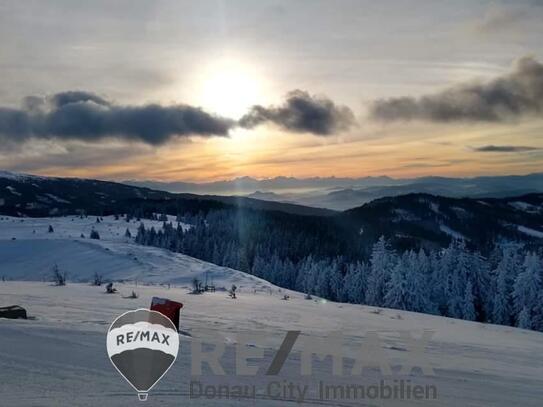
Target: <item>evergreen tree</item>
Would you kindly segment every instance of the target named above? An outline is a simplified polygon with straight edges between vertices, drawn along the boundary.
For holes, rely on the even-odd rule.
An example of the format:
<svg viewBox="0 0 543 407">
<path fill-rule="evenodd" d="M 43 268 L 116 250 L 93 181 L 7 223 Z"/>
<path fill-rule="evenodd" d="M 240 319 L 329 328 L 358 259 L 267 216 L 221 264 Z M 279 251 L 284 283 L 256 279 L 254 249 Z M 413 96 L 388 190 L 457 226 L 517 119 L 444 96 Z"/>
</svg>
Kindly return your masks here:
<svg viewBox="0 0 543 407">
<path fill-rule="evenodd" d="M 435 255 L 431 257 L 431 265 L 432 271 L 430 279 L 431 295 L 432 300 L 441 315 L 447 315 L 448 303 L 450 292 L 451 280 L 453 273 L 455 255 L 454 250 L 454 245 L 451 243 L 448 248 L 444 249 L 439 257 Z"/>
<path fill-rule="evenodd" d="M 365 292 L 367 269 L 365 264 L 358 262 L 348 264 L 347 268 L 347 272 L 343 281 L 343 291 L 342 295 L 343 301 L 352 303 L 361 304 L 365 303 Z"/>
<path fill-rule="evenodd" d="M 417 255 L 414 251 L 410 251 L 407 257 L 407 271 L 406 278 L 407 300 L 407 309 L 418 312 L 431 313 L 437 313 L 437 307 L 433 302 L 431 296 L 431 291 L 429 285 L 431 274 L 430 261 L 423 250 L 421 249 Z"/>
<path fill-rule="evenodd" d="M 514 284 L 513 296 L 514 302 L 514 310 L 519 313 L 517 320 L 517 325 L 526 328 L 531 328 L 532 322 L 532 318 L 539 313 L 540 304 L 538 302 L 542 287 L 540 272 L 541 264 L 539 257 L 534 253 L 527 253 L 523 266 L 523 271 L 517 277 Z M 523 326 L 521 326 L 521 316 L 523 321 Z"/>
<path fill-rule="evenodd" d="M 404 253 L 404 254 L 392 270 L 391 276 L 386 285 L 386 291 L 384 295 L 384 300 L 382 304 L 386 307 L 404 310 L 408 309 L 408 303 L 407 280 L 406 272 L 408 267 L 406 258 L 408 254 Z"/>
<path fill-rule="evenodd" d="M 452 253 L 454 254 L 454 260 L 449 281 L 447 306 L 447 315 L 456 318 L 462 318 L 464 314 L 464 299 L 466 291 L 466 286 L 471 272 L 474 267 L 471 256 L 467 251 L 463 240 L 458 240 L 453 243 Z"/>
<path fill-rule="evenodd" d="M 145 245 L 146 239 L 146 230 L 143 223 L 140 223 L 140 224 L 137 230 L 137 234 L 135 240 L 136 243 L 140 244 Z"/>
<path fill-rule="evenodd" d="M 469 279 L 472 283 L 474 299 L 474 304 L 477 320 L 482 321 L 487 321 L 492 312 L 494 291 L 492 290 L 493 285 L 490 270 L 490 262 L 478 253 L 474 253 L 472 256 L 472 261 L 473 267 L 469 277 Z"/>
<path fill-rule="evenodd" d="M 332 260 L 329 269 L 329 284 L 331 293 L 329 299 L 336 301 L 343 301 L 343 292 L 344 278 L 342 270 L 343 263 L 342 259 L 338 257 Z"/>
<path fill-rule="evenodd" d="M 469 280 L 466 285 L 465 292 L 462 305 L 462 318 L 468 320 L 472 321 L 476 319 L 475 304 L 474 305 L 475 298 L 473 294 L 473 289 L 472 284 Z"/>
<path fill-rule="evenodd" d="M 310 255 L 301 260 L 298 264 L 298 272 L 294 288 L 296 290 L 308 294 L 311 290 L 307 283 L 308 275 L 311 269 L 313 263 L 313 259 L 311 255 Z"/>
<path fill-rule="evenodd" d="M 382 306 L 384 299 L 386 286 L 396 262 L 394 253 L 388 248 L 388 244 L 383 235 L 375 244 L 372 249 L 370 261 L 371 261 L 371 266 L 367 284 L 366 298 L 369 305 Z"/>
<path fill-rule="evenodd" d="M 517 322 L 517 327 L 524 329 L 530 329 L 532 328 L 532 324 L 531 313 L 529 309 L 525 307 L 526 308 L 522 308 L 521 312 L 519 314 Z"/>
<path fill-rule="evenodd" d="M 493 299 L 492 322 L 497 324 L 510 325 L 512 322 L 513 311 L 512 296 L 513 284 L 515 276 L 519 267 L 519 264 L 515 248 L 509 247 L 504 247 L 502 250 L 502 258 L 493 274 L 494 274 L 496 279 L 494 301 Z"/>
</svg>

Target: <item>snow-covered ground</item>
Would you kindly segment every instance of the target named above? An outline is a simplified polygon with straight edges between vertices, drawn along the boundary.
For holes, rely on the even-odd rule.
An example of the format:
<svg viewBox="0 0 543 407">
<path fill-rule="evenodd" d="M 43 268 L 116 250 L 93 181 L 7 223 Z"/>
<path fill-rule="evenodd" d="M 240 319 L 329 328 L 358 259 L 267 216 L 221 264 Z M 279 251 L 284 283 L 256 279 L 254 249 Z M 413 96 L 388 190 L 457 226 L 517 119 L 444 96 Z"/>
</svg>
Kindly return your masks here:
<svg viewBox="0 0 543 407">
<path fill-rule="evenodd" d="M 518 231 L 519 231 L 530 236 L 541 238 L 543 238 L 543 232 L 530 228 L 523 226 L 519 226 L 521 225 L 517 226 Z"/>
<path fill-rule="evenodd" d="M 125 238 L 125 232 L 127 227 L 134 237 L 140 222 L 133 221 L 129 223 L 122 219 L 115 220 L 113 216 L 103 218 L 100 223 L 96 223 L 96 217 L 83 218 L 75 217 L 53 218 L 19 218 L 0 216 L 0 279 L 4 277 L 11 280 L 42 281 L 50 281 L 55 263 L 61 272 L 66 272 L 68 279 L 73 282 L 87 282 L 92 280 L 95 273 L 102 275 L 104 279 L 118 281 L 124 280 L 152 284 L 168 284 L 189 287 L 194 279 L 207 280 L 219 288 L 228 288 L 234 283 L 242 289 L 246 287 L 268 290 L 270 284 L 262 280 L 239 271 L 221 267 L 179 254 L 156 248 L 135 245 L 132 238 Z M 162 222 L 158 221 L 142 220 L 146 228 L 153 226 L 158 229 L 162 227 Z M 91 230 L 96 230 L 100 236 L 100 240 L 89 239 Z M 49 225 L 53 226 L 53 233 L 48 233 Z"/>
<path fill-rule="evenodd" d="M 109 218 L 96 225 L 95 218 L 21 219 L 3 217 L 0 221 L 0 273 L 11 280 L 0 283 L 0 306 L 17 304 L 25 307 L 33 318 L 28 320 L 0 320 L 0 406 L 131 406 L 138 403 L 135 392 L 115 371 L 106 354 L 106 334 L 109 324 L 124 311 L 148 306 L 153 295 L 183 302 L 181 322 L 181 348 L 176 364 L 153 390 L 146 404 L 150 406 L 215 405 L 260 405 L 281 406 L 296 402 L 271 400 L 262 396 L 247 400 L 190 398 L 188 394 L 191 379 L 207 384 L 254 385 L 263 392 L 271 381 L 291 382 L 310 386 L 304 403 L 317 405 L 452 406 L 541 406 L 543 398 L 543 334 L 514 328 L 489 325 L 400 311 L 328 302 L 318 299 L 306 300 L 302 294 L 291 292 L 289 301 L 281 299 L 286 292 L 256 277 L 159 249 L 139 246 L 124 237 L 126 222 Z M 383 340 L 380 346 L 392 366 L 417 364 L 409 345 L 401 335 L 406 332 L 418 339 L 425 330 L 434 334 L 424 351 L 424 357 L 435 371 L 435 376 L 424 375 L 416 369 L 410 376 L 400 375 L 394 367 L 392 376 L 383 376 L 378 369 L 365 369 L 362 375 L 333 377 L 330 359 L 315 364 L 312 376 L 300 376 L 300 350 L 303 340 L 298 342 L 277 378 L 263 375 L 288 330 L 300 330 L 303 338 L 321 338 L 333 331 L 342 331 L 345 357 L 350 358 L 361 349 L 370 332 L 375 332 Z M 382 378 L 389 384 L 398 379 L 437 387 L 438 399 L 433 401 L 351 400 L 320 400 L 316 391 L 319 382 L 350 385 L 378 385 Z M 190 345 L 194 338 L 206 335 L 228 344 L 223 360 L 227 376 L 206 375 L 190 378 L 191 357 Z M 261 367 L 257 377 L 234 376 L 236 334 L 257 333 L 263 336 L 251 346 L 265 349 L 264 359 L 253 363 Z M 237 300 L 230 299 L 224 291 L 193 296 L 187 291 L 194 276 L 204 278 L 207 271 L 218 287 L 228 287 L 234 283 L 242 288 Z M 119 294 L 105 295 L 103 287 L 93 287 L 85 282 L 97 271 L 110 279 L 126 281 L 118 284 Z M 53 263 L 67 271 L 69 282 L 66 287 L 56 287 L 46 281 Z M 93 226 L 103 238 L 99 241 L 79 238 L 81 232 L 87 236 Z M 138 299 L 123 298 L 133 291 L 138 292 Z M 131 232 L 135 233 L 137 224 L 131 223 Z M 55 232 L 46 232 L 50 223 Z"/>
</svg>

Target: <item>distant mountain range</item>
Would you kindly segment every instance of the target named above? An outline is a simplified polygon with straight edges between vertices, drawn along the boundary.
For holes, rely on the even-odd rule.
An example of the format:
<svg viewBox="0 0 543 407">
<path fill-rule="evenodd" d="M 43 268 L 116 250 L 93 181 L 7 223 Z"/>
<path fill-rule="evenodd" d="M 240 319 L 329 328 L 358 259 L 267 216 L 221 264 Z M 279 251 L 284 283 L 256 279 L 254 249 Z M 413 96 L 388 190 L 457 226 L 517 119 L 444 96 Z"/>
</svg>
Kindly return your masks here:
<svg viewBox="0 0 543 407">
<path fill-rule="evenodd" d="M 305 235 L 304 239 L 317 239 L 317 232 L 327 236 L 327 241 L 355 251 L 368 247 L 382 235 L 386 236 L 394 246 L 402 248 L 417 247 L 444 247 L 452 238 L 461 239 L 483 250 L 499 240 L 522 242 L 539 247 L 543 242 L 543 193 L 533 193 L 515 197 L 499 198 L 453 198 L 434 195 L 453 190 L 456 195 L 500 195 L 508 191 L 522 191 L 541 188 L 541 174 L 515 177 L 482 177 L 469 180 L 434 178 L 419 179 L 410 184 L 391 186 L 386 190 L 399 194 L 417 188 L 432 188 L 433 194 L 417 193 L 380 198 L 350 210 L 340 212 L 286 203 L 266 201 L 253 198 L 211 195 L 179 194 L 116 183 L 89 179 L 41 177 L 0 171 L 0 215 L 25 216 L 50 216 L 83 213 L 98 215 L 130 213 L 140 210 L 145 213 L 164 212 L 174 215 L 188 213 L 197 214 L 217 210 L 231 211 L 229 216 L 245 220 L 244 211 L 256 211 L 269 222 L 266 227 L 276 228 L 293 227 Z M 366 198 L 383 192 L 386 187 L 367 187 Z M 347 193 L 343 190 L 330 194 L 340 196 Z"/>
<path fill-rule="evenodd" d="M 288 203 L 337 210 L 346 210 L 382 197 L 402 195 L 412 193 L 427 193 L 449 197 L 473 197 L 471 198 L 517 196 L 526 194 L 543 192 L 543 172 L 525 175 L 497 176 L 487 176 L 468 178 L 427 177 L 404 179 L 396 179 L 385 176 L 377 177 L 351 178 L 321 177 L 300 179 L 289 177 L 279 177 L 261 180 L 249 177 L 242 177 L 227 181 L 204 183 L 137 181 L 124 181 L 125 184 L 172 192 L 181 192 L 203 194 L 222 194 L 244 196 L 261 200 Z"/>
<path fill-rule="evenodd" d="M 124 183 L 130 185 L 152 188 L 172 192 L 184 192 L 214 194 L 246 194 L 255 192 L 259 190 L 272 191 L 290 191 L 299 192 L 327 188 L 349 188 L 355 186 L 362 186 L 395 185 L 402 181 L 385 176 L 374 177 L 354 178 L 321 177 L 303 178 L 286 177 L 282 176 L 268 179 L 258 179 L 246 176 L 236 178 L 231 180 L 202 183 L 181 182 L 183 181 L 173 182 L 145 181 L 133 180 L 121 181 Z"/>
<path fill-rule="evenodd" d="M 103 214 L 124 213 L 130 207 L 166 204 L 176 206 L 179 213 L 196 208 L 208 209 L 212 208 L 217 209 L 225 207 L 239 207 L 277 211 L 300 215 L 313 215 L 317 216 L 330 215 L 335 212 L 329 210 L 279 202 L 271 202 L 244 197 L 226 196 L 199 195 L 184 193 L 175 194 L 169 192 L 105 181 L 89 179 L 47 177 L 0 171 L 0 214 L 19 216 L 50 216 L 79 213 Z"/>
</svg>

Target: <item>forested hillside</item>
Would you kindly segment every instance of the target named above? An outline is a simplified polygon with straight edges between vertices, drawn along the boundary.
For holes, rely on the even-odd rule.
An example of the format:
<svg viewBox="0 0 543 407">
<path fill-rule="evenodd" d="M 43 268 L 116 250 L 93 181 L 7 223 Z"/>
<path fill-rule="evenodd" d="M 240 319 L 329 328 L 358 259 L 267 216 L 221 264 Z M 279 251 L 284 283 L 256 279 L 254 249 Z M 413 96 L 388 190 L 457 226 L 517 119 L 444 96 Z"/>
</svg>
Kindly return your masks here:
<svg viewBox="0 0 543 407">
<path fill-rule="evenodd" d="M 533 240 L 509 240 L 502 236 L 482 245 L 482 250 L 461 235 L 449 236 L 449 243 L 442 248 L 438 241 L 424 247 L 415 239 L 410 240 L 412 247 L 407 249 L 392 245 L 383 235 L 374 243 L 362 235 L 350 233 L 333 219 L 305 219 L 300 224 L 285 216 L 271 218 L 254 213 L 232 213 L 228 211 L 213 211 L 205 215 L 200 214 L 181 216 L 178 220 L 193 226 L 188 229 L 164 221 L 162 229 L 139 227 L 135 242 L 160 247 L 254 274 L 282 287 L 293 289 L 336 301 L 366 304 L 521 327 L 531 329 L 543 330 L 543 301 L 541 239 L 535 236 Z"/>
<path fill-rule="evenodd" d="M 135 220 L 146 218 L 164 220 L 161 228 L 139 226 L 136 238 L 138 244 L 159 247 L 253 274 L 278 285 L 333 300 L 418 311 L 472 320 L 486 321 L 543 330 L 542 303 L 543 194 L 497 199 L 448 198 L 426 194 L 413 194 L 379 199 L 342 213 L 245 198 L 166 193 L 108 182 L 90 180 L 46 178 L 5 173 L 0 177 L 0 213 L 21 216 L 37 216 L 70 213 L 101 215 L 107 213 Z M 175 216 L 185 227 L 169 221 L 166 214 Z"/>
</svg>

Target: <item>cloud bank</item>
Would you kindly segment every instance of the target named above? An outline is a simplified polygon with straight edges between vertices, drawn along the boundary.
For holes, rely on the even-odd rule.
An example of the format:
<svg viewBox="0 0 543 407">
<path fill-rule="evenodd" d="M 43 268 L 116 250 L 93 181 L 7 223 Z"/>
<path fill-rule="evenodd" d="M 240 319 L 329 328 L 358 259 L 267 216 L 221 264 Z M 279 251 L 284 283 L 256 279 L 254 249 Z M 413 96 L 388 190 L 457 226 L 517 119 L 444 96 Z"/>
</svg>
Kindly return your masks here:
<svg viewBox="0 0 543 407">
<path fill-rule="evenodd" d="M 30 138 L 51 139 L 72 139 L 92 142 L 108 137 L 113 137 L 130 141 L 138 141 L 153 145 L 163 144 L 175 137 L 184 137 L 194 135 L 207 137 L 212 136 L 227 136 L 230 129 L 236 125 L 234 121 L 207 113 L 201 109 L 185 105 L 164 106 L 157 104 L 138 106 L 117 105 L 89 92 L 71 91 L 56 94 L 47 98 L 28 97 L 24 100 L 22 109 L 0 108 L 0 137 L 8 142 L 21 143 Z"/>
<path fill-rule="evenodd" d="M 217 116 L 206 112 L 201 108 L 184 105 L 165 106 L 157 104 L 150 104 L 141 106 L 119 105 L 93 93 L 82 91 L 67 91 L 45 98 L 30 96 L 25 98 L 20 109 L 0 107 L 0 139 L 7 143 L 19 144 L 31 139 L 61 139 L 91 142 L 111 137 L 129 141 L 137 141 L 152 145 L 161 145 L 175 138 L 197 135 L 205 137 L 218 136 L 227 136 L 234 127 L 252 128 L 267 122 L 273 123 L 290 132 L 305 132 L 317 135 L 327 135 L 349 129 L 354 123 L 354 116 L 350 109 L 344 106 L 337 106 L 328 98 L 311 96 L 305 92 L 297 90 L 289 93 L 286 102 L 280 107 L 271 107 L 255 106 L 239 121 Z"/>
<path fill-rule="evenodd" d="M 489 145 L 484 146 L 471 148 L 475 151 L 480 152 L 524 152 L 535 151 L 539 149 L 535 147 L 525 146 L 501 145 L 503 146 Z"/>
<path fill-rule="evenodd" d="M 265 123 L 272 123 L 285 130 L 300 133 L 311 133 L 316 135 L 325 136 L 347 130 L 354 125 L 355 121 L 352 111 L 347 106 L 338 106 L 331 100 L 325 97 L 313 96 L 304 91 L 299 90 L 295 90 L 287 93 L 287 98 L 284 104 L 280 106 L 273 106 L 265 107 L 260 105 L 256 105 L 251 108 L 250 112 L 241 118 L 239 122 L 239 126 L 250 129 Z"/>
<path fill-rule="evenodd" d="M 418 120 L 437 122 L 504 122 L 517 119 L 523 116 L 541 116 L 543 112 L 543 64 L 530 57 L 524 57 L 517 61 L 512 72 L 487 83 L 472 83 L 455 86 L 438 93 L 417 98 L 411 97 L 404 97 L 379 100 L 373 103 L 370 109 L 370 117 L 379 121 Z"/>
</svg>

